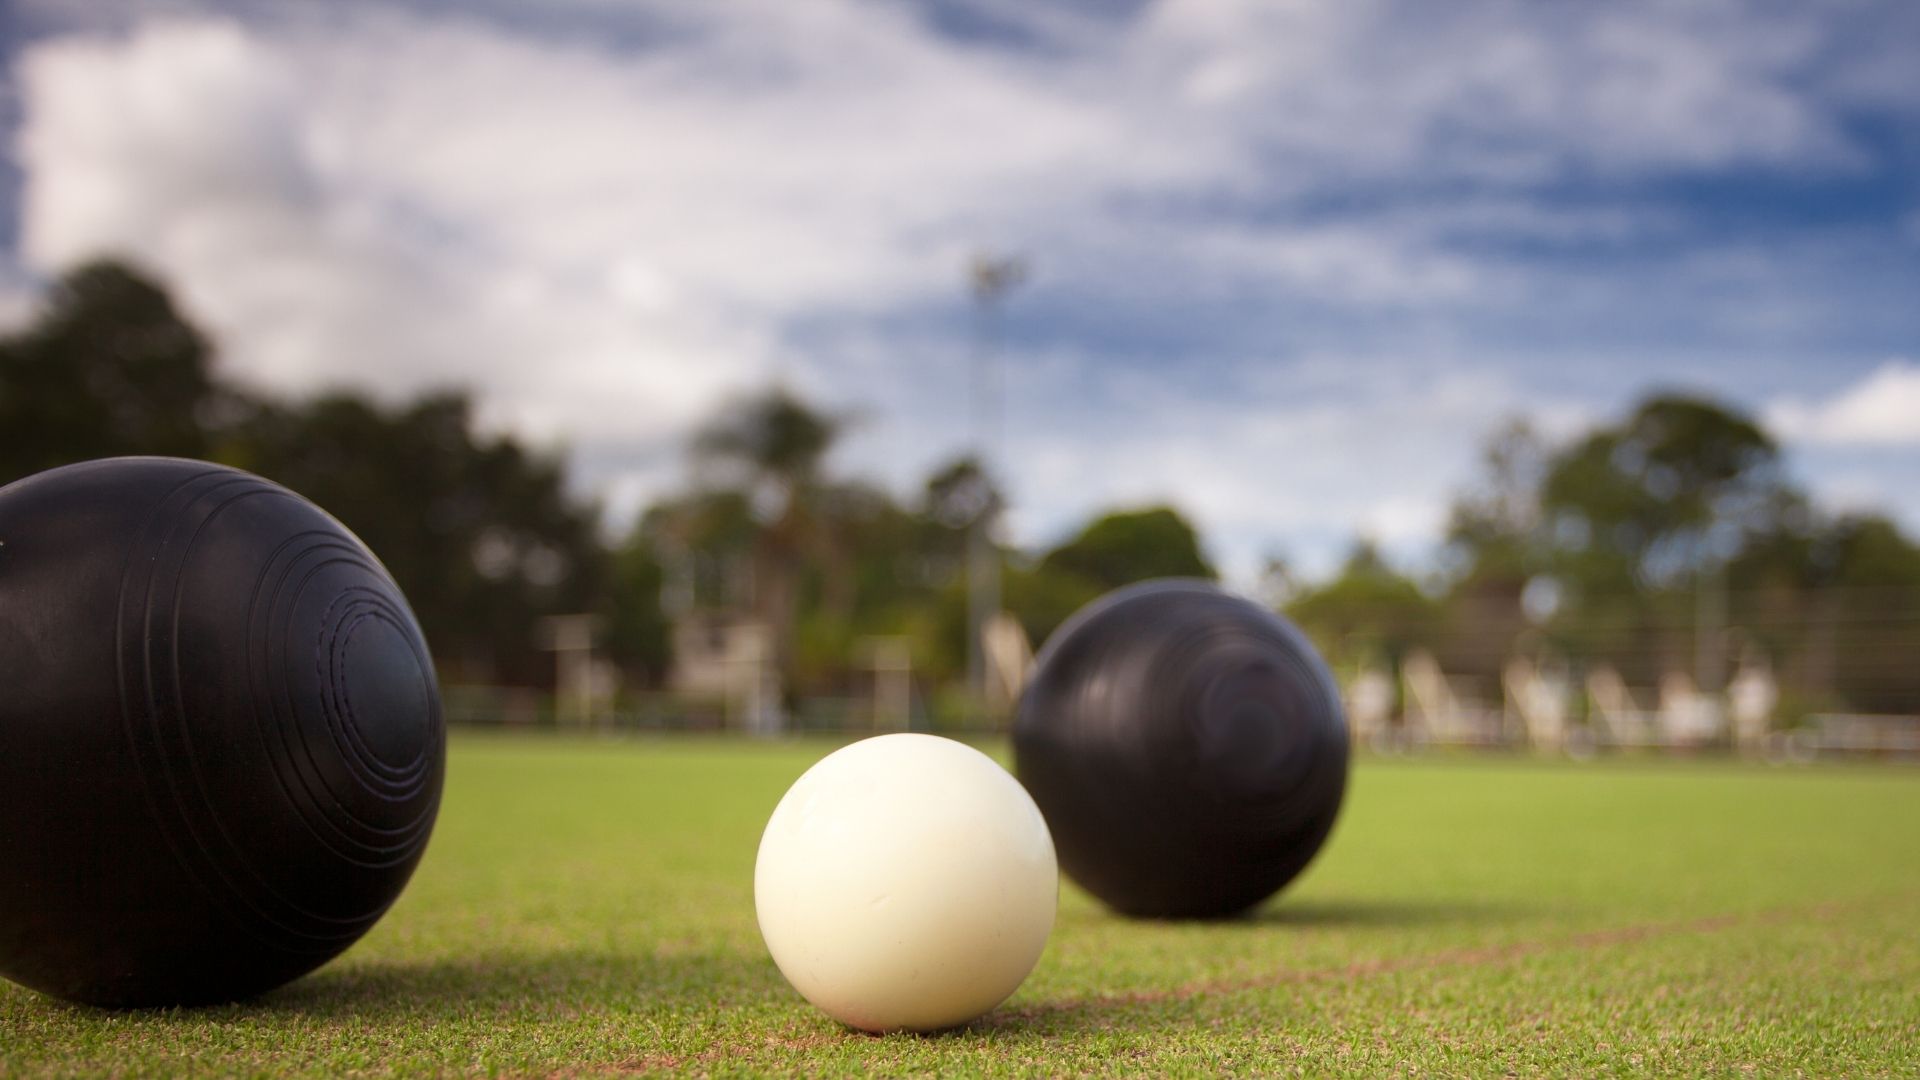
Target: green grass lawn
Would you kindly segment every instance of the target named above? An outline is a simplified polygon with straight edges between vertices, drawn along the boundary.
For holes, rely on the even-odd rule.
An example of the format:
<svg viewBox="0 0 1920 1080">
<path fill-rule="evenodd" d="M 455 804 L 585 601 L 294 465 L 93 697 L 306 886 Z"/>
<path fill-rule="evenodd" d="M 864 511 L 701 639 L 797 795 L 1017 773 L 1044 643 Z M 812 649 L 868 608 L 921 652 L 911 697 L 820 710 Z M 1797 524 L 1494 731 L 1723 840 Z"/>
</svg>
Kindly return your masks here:
<svg viewBox="0 0 1920 1080">
<path fill-rule="evenodd" d="M 1319 862 L 1276 902 L 1246 921 L 1194 924 L 1129 923 L 1107 915 L 1069 885 L 1042 964 L 1009 1004 L 969 1028 L 934 1036 L 863 1036 L 834 1024 L 790 991 L 766 954 L 755 925 L 750 882 L 759 830 L 783 790 L 830 745 L 675 740 L 599 743 L 463 735 L 454 742 L 446 802 L 432 848 L 404 899 L 359 946 L 318 973 L 251 1003 L 198 1011 L 111 1013 L 70 1007 L 0 983 L 0 1075 L 360 1074 L 829 1073 L 1294 1073 L 1911 1075 L 1920 1068 L 1920 772 L 1864 767 L 1783 770 L 1723 763 L 1611 762 L 1577 766 L 1481 759 L 1360 762 L 1341 824 Z"/>
</svg>

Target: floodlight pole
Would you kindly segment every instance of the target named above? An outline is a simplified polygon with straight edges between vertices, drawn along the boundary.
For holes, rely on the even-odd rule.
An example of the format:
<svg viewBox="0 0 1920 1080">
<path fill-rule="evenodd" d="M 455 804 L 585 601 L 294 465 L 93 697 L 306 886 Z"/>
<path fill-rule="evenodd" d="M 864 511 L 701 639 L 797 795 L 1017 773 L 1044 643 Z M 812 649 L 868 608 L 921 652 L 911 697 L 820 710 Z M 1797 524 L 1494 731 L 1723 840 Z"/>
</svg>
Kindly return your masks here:
<svg viewBox="0 0 1920 1080">
<path fill-rule="evenodd" d="M 967 271 L 975 312 L 971 413 L 974 453 L 985 483 L 991 476 L 991 464 L 1002 437 L 1003 388 L 998 353 L 1001 307 L 1006 295 L 1026 277 L 1027 265 L 1019 256 L 998 256 L 982 253 L 974 257 Z M 983 637 L 988 620 L 1000 609 L 1000 563 L 992 532 L 995 508 L 988 502 L 969 524 L 966 566 L 968 688 L 977 707 L 987 709 L 988 677 Z"/>
</svg>

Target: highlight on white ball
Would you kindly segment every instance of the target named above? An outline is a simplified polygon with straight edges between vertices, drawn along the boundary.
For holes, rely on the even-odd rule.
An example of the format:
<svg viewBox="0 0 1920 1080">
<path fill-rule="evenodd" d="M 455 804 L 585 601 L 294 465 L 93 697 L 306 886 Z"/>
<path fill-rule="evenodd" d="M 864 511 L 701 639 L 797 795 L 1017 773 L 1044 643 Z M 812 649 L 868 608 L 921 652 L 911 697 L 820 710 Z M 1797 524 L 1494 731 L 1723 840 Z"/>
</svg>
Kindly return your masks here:
<svg viewBox="0 0 1920 1080">
<path fill-rule="evenodd" d="M 760 844 L 755 873 L 755 900 L 760 928 L 779 970 L 808 1001 L 849 1026 L 873 1032 L 937 1030 L 957 1026 L 986 1013 L 1011 995 L 1036 965 L 1055 920 L 1059 878 L 1051 837 L 1035 803 L 1016 779 L 986 755 L 955 740 L 920 734 L 893 734 L 852 743 L 816 763 L 789 789 L 772 814 Z"/>
</svg>

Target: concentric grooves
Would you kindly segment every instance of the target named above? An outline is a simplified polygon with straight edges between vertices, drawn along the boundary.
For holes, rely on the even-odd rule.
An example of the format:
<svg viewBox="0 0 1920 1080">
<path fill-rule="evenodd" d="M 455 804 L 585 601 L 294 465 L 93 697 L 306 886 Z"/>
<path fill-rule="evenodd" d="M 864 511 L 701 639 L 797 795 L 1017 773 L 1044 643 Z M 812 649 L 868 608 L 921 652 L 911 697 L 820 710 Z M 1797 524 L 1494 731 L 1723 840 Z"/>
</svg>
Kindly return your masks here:
<svg viewBox="0 0 1920 1080">
<path fill-rule="evenodd" d="M 342 714 L 339 664 L 329 671 L 326 639 L 336 631 L 332 613 L 352 593 L 379 597 L 383 590 L 361 587 L 343 591 L 330 604 L 315 633 L 303 634 L 293 621 L 297 603 L 325 569 L 342 565 L 362 571 L 370 582 L 383 579 L 356 546 L 326 533 L 302 533 L 284 542 L 257 585 L 250 627 L 249 678 L 255 690 L 254 716 L 271 751 L 277 774 L 293 806 L 314 832 L 343 861 L 366 868 L 392 865 L 413 855 L 431 825 L 435 807 L 427 804 L 410 820 L 387 826 L 361 819 L 349 809 L 347 800 L 316 753 L 331 752 L 334 760 L 348 767 L 361 788 L 389 803 L 404 804 L 420 795 L 433 747 L 426 749 L 412 771 L 391 777 L 366 765 Z M 309 727 L 301 723 L 300 704 L 287 682 L 296 664 L 305 662 L 314 666 L 328 738 L 324 747 L 316 746 Z"/>
<path fill-rule="evenodd" d="M 391 904 L 408 864 L 423 851 L 438 807 L 444 739 L 430 661 L 402 597 L 377 562 L 331 519 L 282 488 L 242 473 L 211 467 L 174 488 L 155 509 L 130 547 L 120 598 L 117 629 L 124 730 L 158 820 L 177 859 L 215 902 L 264 943 L 297 952 L 332 954 L 362 934 Z M 380 759 L 355 721 L 346 659 L 356 628 L 375 620 L 405 641 L 421 683 L 422 708 L 416 750 L 397 763 Z M 331 910 L 280 879 L 283 845 L 244 841 L 262 834 L 261 816 L 304 834 L 337 863 L 337 875 L 378 872 L 397 882 L 370 906 Z M 228 557 L 218 570 L 256 576 L 245 604 L 233 612 L 207 609 L 208 600 L 188 587 L 190 573 L 204 581 L 216 549 L 259 500 L 287 500 L 292 513 L 254 514 L 248 524 L 256 536 L 268 520 L 285 533 L 266 556 L 238 566 Z M 279 803 L 257 804 L 235 795 L 222 770 L 262 758 Z M 223 729 L 210 717 L 194 715 L 194 702 L 219 701 L 250 716 L 252 725 Z"/>
<path fill-rule="evenodd" d="M 429 765 L 428 743 L 423 739 L 411 759 L 396 763 L 383 759 L 370 743 L 355 718 L 348 675 L 348 656 L 357 632 L 367 625 L 383 625 L 401 637 L 418 671 L 432 670 L 429 658 L 417 650 L 416 640 L 406 628 L 407 615 L 395 607 L 387 594 L 376 589 L 357 587 L 344 590 L 329 606 L 313 649 L 317 672 L 325 693 L 323 700 L 329 725 L 342 749 L 356 767 L 357 774 L 369 789 L 377 790 L 397 800 L 416 794 Z"/>
</svg>

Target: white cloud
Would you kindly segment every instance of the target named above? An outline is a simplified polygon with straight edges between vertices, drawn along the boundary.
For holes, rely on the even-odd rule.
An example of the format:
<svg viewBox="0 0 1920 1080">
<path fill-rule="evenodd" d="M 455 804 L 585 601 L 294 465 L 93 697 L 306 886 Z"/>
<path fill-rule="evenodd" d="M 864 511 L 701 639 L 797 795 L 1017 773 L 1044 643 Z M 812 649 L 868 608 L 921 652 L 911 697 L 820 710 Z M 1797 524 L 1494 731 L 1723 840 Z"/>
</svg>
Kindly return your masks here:
<svg viewBox="0 0 1920 1080">
<path fill-rule="evenodd" d="M 1332 158 L 1350 172 L 1403 174 L 1414 167 L 1431 177 L 1535 178 L 1575 168 L 1620 172 L 1749 162 L 1844 163 L 1853 156 L 1849 143 L 1792 84 L 1792 77 L 1817 55 L 1822 29 L 1812 13 L 1760 18 L 1746 5 L 1428 5 L 1381 2 L 1252 4 L 1229 0 L 1177 0 L 1157 5 L 1132 42 L 1140 67 L 1166 67 L 1185 76 L 1186 99 L 1236 110 L 1255 139 L 1297 161 Z"/>
<path fill-rule="evenodd" d="M 1503 420 L 1521 411 L 1565 414 L 1567 406 L 1531 397 L 1504 378 L 1462 366 L 1454 373 L 1427 374 L 1383 357 L 1322 357 L 1297 365 L 1250 366 L 1219 392 L 1186 395 L 1147 376 L 1120 380 L 1080 407 L 1059 408 L 1069 388 L 1052 384 L 1048 375 L 1022 381 L 1010 421 L 1009 455 L 1020 467 L 1011 479 L 1018 507 L 1017 538 L 1030 545 L 1054 541 L 1103 506 L 1169 502 L 1201 523 L 1228 575 L 1248 583 L 1266 554 L 1281 548 L 1308 574 L 1325 573 L 1355 533 L 1368 535 L 1402 556 L 1422 554 L 1442 538 L 1448 499 L 1474 476 L 1481 440 Z"/>
<path fill-rule="evenodd" d="M 336 83 L 356 83 L 354 72 L 315 73 L 310 52 L 259 37 L 230 22 L 152 24 L 123 42 L 64 41 L 36 48 L 23 65 L 29 115 L 19 146 L 29 179 L 24 199 L 24 251 L 32 264 L 47 274 L 96 254 L 125 254 L 160 270 L 220 341 L 230 366 L 243 378 L 284 390 L 306 391 L 346 382 L 394 395 L 445 385 L 475 385 L 487 418 L 538 437 L 656 447 L 723 388 L 764 369 L 775 349 L 769 327 L 731 322 L 715 303 L 679 306 L 637 294 L 640 271 L 616 222 L 589 257 L 572 266 L 518 252 L 483 218 L 463 220 L 450 192 L 411 190 L 371 159 L 387 148 L 342 132 L 355 123 L 375 123 L 336 104 Z M 410 106 L 422 131 L 436 118 Z"/>
<path fill-rule="evenodd" d="M 477 389 L 488 423 L 574 446 L 588 481 L 626 510 L 674 479 L 678 439 L 727 391 L 779 373 L 838 405 L 870 405 L 877 419 L 847 445 L 846 465 L 903 484 L 964 440 L 964 341 L 889 326 L 960 306 L 959 269 L 970 250 L 991 245 L 1035 252 L 1044 285 L 1113 305 L 1172 307 L 1194 293 L 1270 298 L 1363 319 L 1384 312 L 1445 313 L 1584 289 L 1617 299 L 1574 275 L 1548 280 L 1458 239 L 1489 236 L 1620 242 L 1673 226 L 1636 208 L 1549 205 L 1529 194 L 1535 182 L 1753 166 L 1844 170 L 1858 151 L 1798 80 L 1821 51 L 1821 20 L 1789 9 L 1761 18 L 1742 5 L 1426 5 L 1375 0 L 1166 0 L 1131 21 L 996 11 L 1028 25 L 1045 47 L 1000 49 L 941 36 L 903 6 L 746 0 L 723 5 L 639 4 L 595 16 L 633 21 L 624 39 L 519 32 L 475 15 L 318 5 L 299 13 L 147 22 L 127 3 L 128 33 L 49 40 L 22 53 L 22 254 L 43 275 L 98 252 L 128 253 L 164 273 L 244 378 L 295 392 L 346 381 L 395 395 L 457 382 Z M 1514 408 L 1548 409 L 1564 427 L 1583 407 L 1497 374 L 1453 333 L 1412 325 L 1420 355 L 1193 357 L 1129 376 L 1084 349 L 1023 357 L 1012 423 L 1022 539 L 1038 541 L 1106 501 L 1171 499 L 1197 517 L 1233 566 L 1244 567 L 1278 536 L 1326 538 L 1365 528 L 1397 546 L 1430 540 L 1483 431 Z M 1309 212 L 1317 202 L 1394 186 L 1472 193 L 1385 209 Z"/>
<path fill-rule="evenodd" d="M 1764 413 L 1769 426 L 1789 441 L 1826 446 L 1920 446 L 1920 363 L 1906 360 L 1890 360 L 1857 382 L 1818 402 L 1789 397 L 1770 404 Z"/>
<path fill-rule="evenodd" d="M 25 327 L 30 321 L 35 310 L 35 302 L 33 293 L 23 289 L 0 287 L 0 336 Z"/>
</svg>

